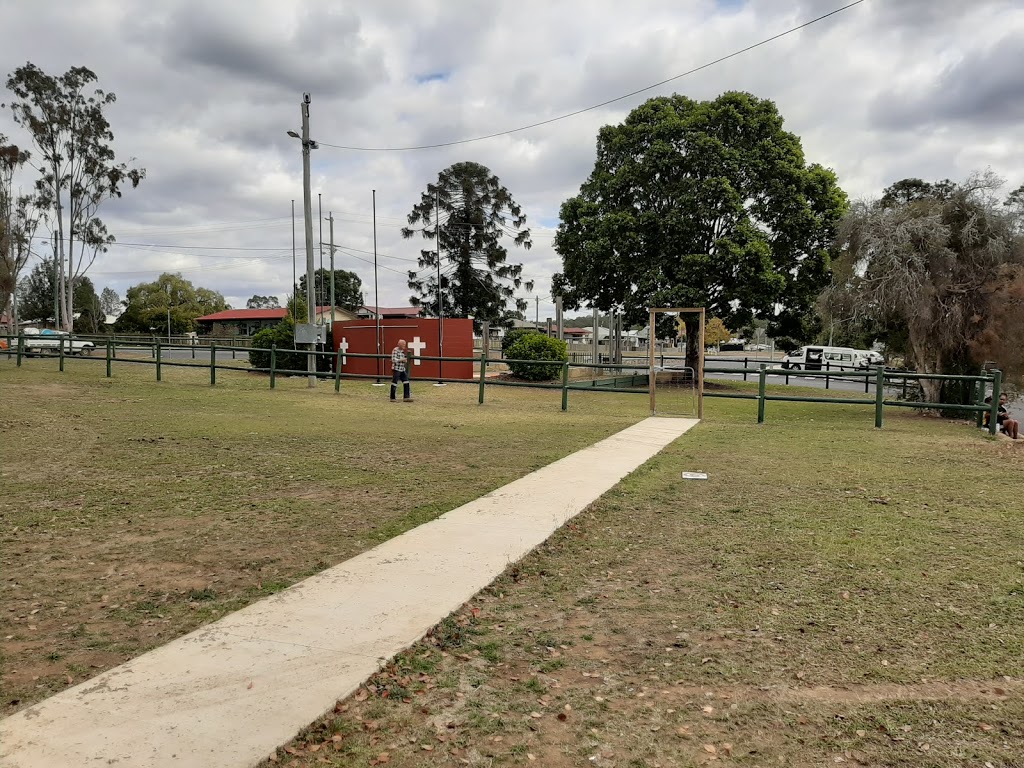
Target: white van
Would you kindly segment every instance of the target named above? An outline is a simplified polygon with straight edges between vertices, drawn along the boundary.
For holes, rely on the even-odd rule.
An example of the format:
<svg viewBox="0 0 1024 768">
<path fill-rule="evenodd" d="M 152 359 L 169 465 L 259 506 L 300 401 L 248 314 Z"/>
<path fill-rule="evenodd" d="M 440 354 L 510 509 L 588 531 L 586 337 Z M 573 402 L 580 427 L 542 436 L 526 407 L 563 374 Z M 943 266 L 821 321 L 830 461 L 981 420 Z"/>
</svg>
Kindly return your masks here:
<svg viewBox="0 0 1024 768">
<path fill-rule="evenodd" d="M 805 346 L 783 357 L 782 364 L 783 369 L 816 371 L 864 368 L 868 366 L 864 352 L 850 348 L 825 346 Z"/>
</svg>

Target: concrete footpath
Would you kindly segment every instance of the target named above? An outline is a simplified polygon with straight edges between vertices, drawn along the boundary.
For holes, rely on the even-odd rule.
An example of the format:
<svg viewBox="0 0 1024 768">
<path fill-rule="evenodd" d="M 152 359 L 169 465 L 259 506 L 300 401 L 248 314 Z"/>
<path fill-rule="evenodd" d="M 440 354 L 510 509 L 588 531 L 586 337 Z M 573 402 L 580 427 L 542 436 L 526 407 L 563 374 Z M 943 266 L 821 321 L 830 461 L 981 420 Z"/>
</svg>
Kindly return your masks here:
<svg viewBox="0 0 1024 768">
<path fill-rule="evenodd" d="M 353 691 L 393 655 L 407 647 L 596 499 L 698 422 L 690 419 L 649 418 L 287 589 L 0 721 L 0 768 L 81 768 L 92 765 L 143 768 L 242 768 L 254 765 Z"/>
</svg>

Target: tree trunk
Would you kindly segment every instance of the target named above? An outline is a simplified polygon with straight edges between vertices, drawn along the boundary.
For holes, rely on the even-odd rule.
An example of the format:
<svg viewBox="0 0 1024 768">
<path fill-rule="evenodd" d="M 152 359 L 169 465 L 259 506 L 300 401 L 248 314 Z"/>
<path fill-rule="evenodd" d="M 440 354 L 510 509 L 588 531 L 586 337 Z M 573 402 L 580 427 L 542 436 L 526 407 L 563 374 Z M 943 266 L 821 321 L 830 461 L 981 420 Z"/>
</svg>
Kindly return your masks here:
<svg viewBox="0 0 1024 768">
<path fill-rule="evenodd" d="M 684 320 L 686 332 L 686 342 L 685 365 L 693 370 L 695 377 L 698 375 L 698 368 L 700 361 L 700 325 L 699 318 L 687 316 Z"/>
</svg>

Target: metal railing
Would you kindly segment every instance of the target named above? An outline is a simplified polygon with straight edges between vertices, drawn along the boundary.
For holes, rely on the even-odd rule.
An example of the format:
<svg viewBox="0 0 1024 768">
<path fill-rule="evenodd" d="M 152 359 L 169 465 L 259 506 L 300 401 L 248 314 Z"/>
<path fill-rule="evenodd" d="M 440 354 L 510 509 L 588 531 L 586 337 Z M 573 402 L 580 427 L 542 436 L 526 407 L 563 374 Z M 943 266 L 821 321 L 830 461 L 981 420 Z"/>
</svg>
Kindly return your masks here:
<svg viewBox="0 0 1024 768">
<path fill-rule="evenodd" d="M 829 370 L 795 372 L 762 364 L 756 368 L 745 368 L 705 366 L 704 373 L 725 373 L 758 377 L 758 393 L 703 391 L 705 397 L 757 400 L 757 423 L 764 423 L 767 403 L 773 401 L 865 405 L 875 406 L 875 427 L 882 428 L 884 407 L 902 407 L 975 413 L 979 428 L 988 412 L 990 435 L 997 432 L 998 405 L 1002 384 L 1002 373 L 998 370 L 984 371 L 977 376 L 926 374 L 908 371 L 893 372 L 879 366 L 872 370 L 845 369 L 837 372 Z M 106 377 L 112 377 L 113 362 L 154 365 L 156 380 L 161 381 L 164 366 L 209 368 L 211 386 L 216 386 L 217 370 L 264 372 L 269 375 L 269 387 L 274 390 L 278 376 L 283 375 L 333 379 L 335 391 L 340 391 L 342 379 L 389 378 L 384 373 L 368 374 L 345 371 L 345 358 L 390 360 L 390 355 L 328 352 L 322 350 L 261 348 L 218 345 L 213 339 L 207 344 L 168 344 L 160 340 L 119 342 L 112 337 L 104 337 L 103 355 L 75 355 L 81 359 L 105 362 Z M 416 357 L 422 361 L 435 361 L 441 363 L 473 363 L 477 371 L 472 379 L 425 376 L 419 379 L 451 383 L 477 383 L 478 403 L 484 404 L 487 385 L 561 390 L 562 410 L 567 410 L 569 391 L 580 391 L 649 394 L 649 367 L 638 362 L 625 362 L 621 364 L 573 362 L 566 360 L 511 360 L 482 354 L 472 357 Z M 767 376 L 795 376 L 826 379 L 826 389 L 830 377 L 864 381 L 865 393 L 875 390 L 873 398 L 821 397 L 771 394 L 767 392 Z M 974 403 L 943 403 L 886 399 L 886 389 L 902 386 L 905 394 L 908 381 L 920 382 L 926 380 L 962 382 L 971 385 Z M 554 366 L 560 371 L 559 380 L 540 382 L 487 378 L 488 365 Z M 89 336 L 45 336 L 47 347 L 34 354 L 41 357 L 58 358 L 61 373 L 76 344 L 92 340 Z M 277 365 L 277 355 L 286 353 L 304 356 L 314 355 L 330 363 L 330 369 L 311 374 L 306 370 L 283 369 Z M 16 358 L 18 368 L 40 336 L 0 336 L 0 354 Z M 231 353 L 234 360 L 239 352 L 269 355 L 269 365 L 244 367 L 218 363 L 218 353 Z M 209 352 L 209 362 L 194 363 L 165 358 L 164 353 L 171 350 L 190 350 L 192 359 L 196 360 L 196 349 Z M 117 357 L 118 347 L 124 350 L 142 350 L 150 352 L 146 357 Z M 595 372 L 592 379 L 572 380 L 571 369 L 585 369 Z M 659 356 L 659 361 L 670 361 L 681 357 Z M 985 403 L 986 394 L 990 389 L 992 402 Z"/>
</svg>

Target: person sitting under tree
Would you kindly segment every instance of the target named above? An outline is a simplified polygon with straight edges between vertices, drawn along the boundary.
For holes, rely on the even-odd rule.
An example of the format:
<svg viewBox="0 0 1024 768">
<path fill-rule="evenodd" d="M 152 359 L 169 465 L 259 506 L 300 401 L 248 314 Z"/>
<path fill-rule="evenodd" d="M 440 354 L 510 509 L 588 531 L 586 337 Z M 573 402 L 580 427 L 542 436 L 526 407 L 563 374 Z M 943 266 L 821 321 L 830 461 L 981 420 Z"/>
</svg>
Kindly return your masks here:
<svg viewBox="0 0 1024 768">
<path fill-rule="evenodd" d="M 407 356 L 406 351 L 407 343 L 405 339 L 400 339 L 392 352 L 392 366 L 393 370 L 390 394 L 390 401 L 393 403 L 397 402 L 396 396 L 398 383 L 402 381 L 404 385 L 404 396 L 403 398 L 405 402 L 413 402 L 410 390 L 410 381 L 407 369 Z"/>
<path fill-rule="evenodd" d="M 1019 439 L 1019 423 L 1017 420 L 1010 418 L 1007 405 L 1008 399 L 1006 394 L 1001 394 L 997 414 L 997 426 L 1006 435 L 1014 439 Z M 986 411 L 984 418 L 984 425 L 987 429 L 990 424 L 990 412 Z M 991 404 L 992 398 L 988 396 L 985 400 L 986 404 Z"/>
</svg>

